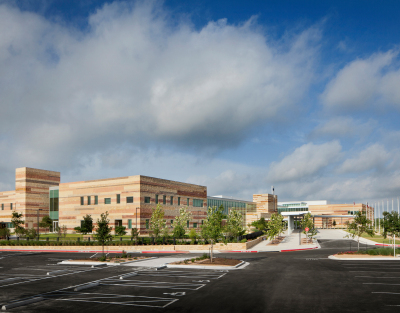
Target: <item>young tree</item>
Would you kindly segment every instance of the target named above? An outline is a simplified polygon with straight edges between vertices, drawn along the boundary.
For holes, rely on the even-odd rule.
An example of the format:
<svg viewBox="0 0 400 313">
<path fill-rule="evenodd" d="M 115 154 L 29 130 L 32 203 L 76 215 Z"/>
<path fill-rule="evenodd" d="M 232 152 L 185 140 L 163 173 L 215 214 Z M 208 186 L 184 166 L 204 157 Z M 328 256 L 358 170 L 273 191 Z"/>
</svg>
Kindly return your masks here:
<svg viewBox="0 0 400 313">
<path fill-rule="evenodd" d="M 243 225 L 243 218 L 242 214 L 238 211 L 234 210 L 230 210 L 227 221 L 226 228 L 226 232 L 229 237 L 233 237 L 235 238 L 244 234 L 245 230 L 242 225 Z"/>
<path fill-rule="evenodd" d="M 394 252 L 394 256 L 396 256 L 395 253 L 395 238 L 400 236 L 400 217 L 397 211 L 388 212 L 384 211 L 386 212 L 383 212 L 383 228 L 384 230 L 383 235 L 385 240 L 388 235 L 393 237 Z"/>
<path fill-rule="evenodd" d="M 271 240 L 273 239 L 283 231 L 284 227 L 283 220 L 283 216 L 280 214 L 275 213 L 271 215 L 271 217 L 270 221 L 268 224 L 269 228 L 268 230 L 264 232 L 267 236 L 267 239 Z"/>
<path fill-rule="evenodd" d="M 371 221 L 366 217 L 366 213 L 364 212 L 359 211 L 355 213 L 355 215 L 354 219 L 351 223 L 347 222 L 347 229 L 349 233 L 350 234 L 345 236 L 345 237 L 354 239 L 357 235 L 358 249 L 359 251 L 359 240 L 361 236 L 365 233 L 367 233 L 370 237 L 374 236 L 375 232 L 372 227 Z"/>
<path fill-rule="evenodd" d="M 3 239 L 4 239 L 10 236 L 10 232 L 9 228 L 5 227 L 6 228 L 0 228 L 0 238 Z"/>
<path fill-rule="evenodd" d="M 122 226 L 116 226 L 115 229 L 115 234 L 118 236 L 123 236 L 127 233 L 126 231 L 126 227 L 121 225 Z"/>
<path fill-rule="evenodd" d="M 131 235 L 135 240 L 135 244 L 137 244 L 139 235 L 139 232 L 137 228 L 132 228 L 131 231 Z"/>
<path fill-rule="evenodd" d="M 196 230 L 193 228 L 189 231 L 189 235 L 188 233 L 190 240 L 191 238 L 191 244 L 195 244 L 195 242 L 198 237 Z"/>
<path fill-rule="evenodd" d="M 103 255 L 104 257 L 104 246 L 107 242 L 112 241 L 112 234 L 111 236 L 112 227 L 109 226 L 108 212 L 107 211 L 104 213 L 102 213 L 100 219 L 97 220 L 97 228 L 95 229 L 96 233 L 94 236 L 97 241 L 102 245 L 102 249 Z"/>
<path fill-rule="evenodd" d="M 303 217 L 301 221 L 300 220 L 300 225 L 303 230 L 303 232 L 306 236 L 308 238 L 313 238 L 317 233 L 317 232 L 314 225 L 313 219 L 311 213 L 306 213 L 308 214 L 303 215 Z M 309 230 L 307 231 L 304 229 L 308 228 Z"/>
<path fill-rule="evenodd" d="M 25 230 L 23 226 L 24 225 L 24 221 L 22 219 L 23 215 L 24 214 L 13 211 L 15 212 L 12 212 L 12 217 L 11 222 L 14 228 L 14 231 L 17 236 L 22 236 L 25 234 Z"/>
<path fill-rule="evenodd" d="M 90 214 L 86 214 L 83 218 L 83 222 L 81 224 L 80 229 L 79 233 L 80 232 L 83 234 L 91 233 L 93 231 L 94 227 L 93 223 L 93 219 Z M 75 229 L 77 229 L 76 227 Z"/>
<path fill-rule="evenodd" d="M 42 218 L 42 220 L 39 224 L 39 226 L 43 228 L 48 229 L 48 232 L 52 226 L 53 222 L 51 218 L 47 215 Z"/>
<path fill-rule="evenodd" d="M 259 231 L 263 231 L 263 230 L 267 229 L 268 225 L 268 221 L 266 221 L 264 217 L 262 217 L 258 220 L 254 221 L 249 225 L 255 228 Z"/>
<path fill-rule="evenodd" d="M 175 217 L 173 225 L 174 227 L 173 232 L 173 236 L 177 238 L 183 238 L 186 232 L 187 225 L 187 221 L 190 221 L 192 218 L 192 213 L 188 211 L 186 207 L 184 207 L 179 209 L 179 215 L 175 216 Z"/>
<path fill-rule="evenodd" d="M 209 207 L 207 213 L 207 219 L 204 223 L 201 228 L 201 236 L 205 239 L 210 239 L 211 243 L 210 256 L 210 262 L 212 262 L 213 254 L 213 242 L 218 240 L 222 238 L 223 234 L 223 230 L 222 221 L 225 216 L 223 213 L 223 206 L 221 205 L 218 209 Z"/>
<path fill-rule="evenodd" d="M 164 211 L 161 205 L 157 203 L 157 207 L 153 210 L 150 220 L 150 230 L 154 235 L 156 240 L 159 237 L 163 229 L 164 229 L 166 225 L 166 221 L 164 219 Z"/>
</svg>

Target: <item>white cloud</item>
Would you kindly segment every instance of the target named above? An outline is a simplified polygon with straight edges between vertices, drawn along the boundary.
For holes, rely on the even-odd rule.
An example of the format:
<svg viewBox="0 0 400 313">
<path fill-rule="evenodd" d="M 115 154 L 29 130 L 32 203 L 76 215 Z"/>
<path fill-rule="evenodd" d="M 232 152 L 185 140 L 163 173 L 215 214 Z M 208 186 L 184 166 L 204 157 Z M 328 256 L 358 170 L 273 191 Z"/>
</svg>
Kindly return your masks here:
<svg viewBox="0 0 400 313">
<path fill-rule="evenodd" d="M 333 163 L 336 162 L 341 152 L 341 144 L 337 141 L 332 141 L 330 142 L 318 145 L 311 143 L 305 144 L 297 149 L 291 154 L 283 158 L 280 162 L 271 164 L 268 177 L 272 182 L 276 182 L 296 180 L 309 176 L 314 175 L 324 168 Z"/>
<path fill-rule="evenodd" d="M 386 151 L 384 146 L 380 144 L 373 144 L 362 151 L 354 158 L 352 158 L 345 160 L 338 170 L 341 173 L 354 173 L 367 171 L 373 169 L 382 169 L 390 158 L 391 154 Z"/>
<path fill-rule="evenodd" d="M 258 123 L 274 122 L 280 114 L 288 114 L 307 90 L 312 78 L 312 60 L 316 52 L 311 43 L 318 39 L 318 29 L 307 30 L 292 40 L 287 49 L 281 49 L 280 43 L 270 43 L 253 18 L 240 25 L 231 25 L 224 19 L 210 22 L 198 31 L 187 20 L 175 25 L 159 2 L 130 4 L 115 2 L 100 9 L 89 17 L 89 29 L 86 33 L 70 29 L 32 13 L 24 12 L 4 4 L 0 6 L 0 29 L 7 29 L 0 38 L 0 132 L 6 134 L 9 145 L 10 157 L 20 163 L 29 162 L 33 166 L 63 166 L 86 156 L 113 148 L 167 143 L 186 148 L 195 147 L 200 151 L 206 148 L 222 148 L 235 145 Z"/>
<path fill-rule="evenodd" d="M 400 70 L 395 66 L 395 62 L 398 52 L 394 51 L 389 51 L 385 53 L 377 53 L 366 59 L 358 59 L 345 66 L 342 70 L 340 70 L 327 86 L 321 97 L 321 99 L 325 107 L 330 109 L 349 110 L 364 108 L 367 106 L 378 106 L 381 104 L 391 104 L 400 107 L 400 92 L 398 87 L 400 83 Z"/>
</svg>

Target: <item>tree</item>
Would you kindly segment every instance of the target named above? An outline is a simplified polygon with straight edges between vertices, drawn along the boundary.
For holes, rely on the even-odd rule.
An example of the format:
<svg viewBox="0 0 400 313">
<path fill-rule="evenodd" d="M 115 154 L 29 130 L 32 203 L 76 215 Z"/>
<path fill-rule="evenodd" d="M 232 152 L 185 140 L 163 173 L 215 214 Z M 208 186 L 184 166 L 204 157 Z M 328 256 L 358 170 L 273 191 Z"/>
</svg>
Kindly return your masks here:
<svg viewBox="0 0 400 313">
<path fill-rule="evenodd" d="M 102 213 L 100 219 L 97 220 L 97 224 L 96 233 L 94 236 L 97 241 L 102 245 L 102 249 L 103 255 L 104 257 L 104 246 L 107 242 L 112 241 L 112 234 L 111 236 L 112 227 L 109 226 L 108 212 L 107 211 L 104 213 Z"/>
<path fill-rule="evenodd" d="M 213 254 L 213 241 L 216 241 L 222 238 L 223 232 L 222 220 L 225 216 L 223 213 L 224 207 L 221 205 L 218 209 L 209 207 L 207 211 L 207 219 L 204 223 L 201 228 L 201 237 L 207 240 L 210 239 L 211 243 L 210 256 L 210 262 L 212 262 Z"/>
<path fill-rule="evenodd" d="M 195 242 L 198 237 L 196 230 L 193 228 L 189 231 L 189 235 L 188 233 L 190 240 L 191 238 L 191 244 L 195 244 Z"/>
<path fill-rule="evenodd" d="M 173 222 L 174 227 L 173 232 L 173 236 L 177 238 L 183 238 L 186 232 L 187 225 L 187 221 L 191 221 L 192 216 L 191 212 L 188 211 L 186 207 L 184 207 L 179 209 L 179 215 L 175 216 L 174 223 Z"/>
<path fill-rule="evenodd" d="M 255 228 L 260 231 L 267 229 L 268 225 L 268 221 L 266 221 L 264 217 L 262 217 L 258 220 L 254 221 L 249 225 Z"/>
<path fill-rule="evenodd" d="M 139 232 L 137 228 L 132 228 L 131 231 L 131 235 L 135 240 L 135 244 L 137 244 L 139 235 Z"/>
<path fill-rule="evenodd" d="M 263 232 L 267 235 L 267 239 L 271 240 L 273 239 L 283 231 L 284 227 L 283 221 L 283 217 L 282 215 L 278 213 L 275 213 L 271 215 L 271 218 L 269 224 L 268 222 L 269 229 L 266 231 Z"/>
<path fill-rule="evenodd" d="M 24 221 L 22 220 L 23 214 L 21 213 L 16 212 L 12 212 L 12 217 L 11 222 L 14 228 L 14 231 L 17 236 L 22 236 L 25 234 L 25 230 L 23 226 L 21 225 L 24 225 Z"/>
<path fill-rule="evenodd" d="M 116 226 L 115 229 L 115 234 L 118 236 L 123 236 L 127 233 L 126 231 L 126 227 L 121 225 L 120 226 Z"/>
<path fill-rule="evenodd" d="M 354 219 L 351 223 L 347 222 L 347 231 L 350 233 L 344 237 L 355 239 L 354 238 L 357 236 L 358 248 L 359 251 L 359 240 L 361 236 L 365 233 L 367 233 L 370 237 L 374 236 L 375 232 L 372 227 L 371 221 L 366 217 L 366 213 L 364 212 L 359 211 L 355 213 L 354 218 Z"/>
<path fill-rule="evenodd" d="M 394 256 L 396 256 L 395 253 L 395 238 L 400 236 L 400 218 L 398 212 L 394 211 L 390 212 L 390 213 L 385 211 L 384 213 L 383 211 L 383 231 L 384 229 L 383 235 L 385 239 L 388 235 L 393 237 L 394 252 Z"/>
<path fill-rule="evenodd" d="M 335 227 L 337 225 L 336 220 L 333 220 L 332 225 Z"/>
<path fill-rule="evenodd" d="M 308 214 L 303 215 L 303 217 L 301 221 L 300 220 L 300 225 L 303 230 L 303 232 L 306 236 L 308 238 L 313 238 L 317 233 L 317 232 L 314 225 L 313 219 L 311 213 L 306 213 Z M 304 229 L 306 228 L 310 229 L 307 231 Z"/>
<path fill-rule="evenodd" d="M 157 239 L 166 225 L 166 221 L 164 219 L 164 210 L 163 210 L 161 205 L 157 203 L 157 207 L 153 210 L 150 220 L 150 231 L 154 234 L 155 238 L 156 239 Z"/>
<path fill-rule="evenodd" d="M 245 230 L 242 225 L 243 225 L 243 217 L 241 213 L 239 211 L 235 210 L 230 210 L 227 221 L 226 228 L 226 232 L 229 237 L 233 237 L 235 238 L 244 234 Z"/>
<path fill-rule="evenodd" d="M 35 228 L 30 228 L 25 231 L 26 237 L 30 239 L 35 239 L 33 238 L 37 237 L 37 232 Z"/>
<path fill-rule="evenodd" d="M 4 228 L 0 228 L 0 238 L 4 239 L 10 236 L 10 229 L 6 227 Z"/>
<path fill-rule="evenodd" d="M 53 222 L 51 218 L 48 215 L 43 217 L 41 223 L 40 221 L 39 226 L 46 229 L 50 229 L 52 226 Z"/>
<path fill-rule="evenodd" d="M 80 227 L 79 226 L 74 228 L 77 232 L 79 232 L 83 234 L 91 233 L 93 230 L 94 229 L 93 220 L 91 216 L 91 215 L 88 214 L 83 217 L 83 220 Z"/>
</svg>

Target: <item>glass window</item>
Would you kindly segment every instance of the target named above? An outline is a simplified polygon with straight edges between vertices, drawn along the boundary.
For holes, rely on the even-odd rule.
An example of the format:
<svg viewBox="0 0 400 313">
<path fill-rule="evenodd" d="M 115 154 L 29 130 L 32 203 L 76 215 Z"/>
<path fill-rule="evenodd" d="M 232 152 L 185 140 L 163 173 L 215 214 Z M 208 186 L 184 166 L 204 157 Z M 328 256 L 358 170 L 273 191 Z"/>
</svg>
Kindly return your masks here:
<svg viewBox="0 0 400 313">
<path fill-rule="evenodd" d="M 134 197 L 132 196 L 130 197 L 126 197 L 126 202 L 129 203 L 133 203 L 134 201 Z"/>
<path fill-rule="evenodd" d="M 173 220 L 170 220 L 170 227 L 173 228 Z"/>
<path fill-rule="evenodd" d="M 120 202 L 120 194 L 117 194 L 117 204 L 121 203 Z"/>
<path fill-rule="evenodd" d="M 91 203 L 91 196 L 88 196 L 87 199 L 87 204 L 90 205 Z"/>
<path fill-rule="evenodd" d="M 93 204 L 97 205 L 98 203 L 98 196 L 95 196 L 95 203 Z"/>
<path fill-rule="evenodd" d="M 82 205 L 84 205 L 84 197 L 80 197 L 81 206 Z"/>
<path fill-rule="evenodd" d="M 171 196 L 170 199 L 170 205 L 173 205 L 173 196 Z"/>
<path fill-rule="evenodd" d="M 193 206 L 196 207 L 203 207 L 203 200 L 195 199 L 193 199 Z"/>
<path fill-rule="evenodd" d="M 203 225 L 204 224 L 204 220 L 201 220 L 201 224 Z"/>
<path fill-rule="evenodd" d="M 144 200 L 145 203 L 150 203 L 150 197 L 146 197 L 144 198 L 145 202 Z"/>
<path fill-rule="evenodd" d="M 13 205 L 14 204 L 10 203 L 10 210 L 13 210 Z"/>
<path fill-rule="evenodd" d="M 166 196 L 164 194 L 163 199 L 163 203 L 165 206 L 166 202 Z"/>
<path fill-rule="evenodd" d="M 155 203 L 158 204 L 158 195 L 155 195 Z"/>
<path fill-rule="evenodd" d="M 104 204 L 111 204 L 111 198 L 104 198 Z"/>
<path fill-rule="evenodd" d="M 180 206 L 180 199 L 182 198 L 178 197 L 178 206 Z"/>
<path fill-rule="evenodd" d="M 128 219 L 128 229 L 132 229 L 132 220 L 130 219 Z"/>
<path fill-rule="evenodd" d="M 4 204 L 1 205 L 2 209 L 3 211 L 4 209 Z"/>
<path fill-rule="evenodd" d="M 187 198 L 187 206 L 189 206 L 189 198 Z"/>
<path fill-rule="evenodd" d="M 53 200 L 53 211 L 54 211 L 58 212 L 59 210 L 59 199 L 58 197 L 51 200 Z"/>
<path fill-rule="evenodd" d="M 197 228 L 197 223 L 193 223 L 193 228 Z"/>
<path fill-rule="evenodd" d="M 187 228 L 189 228 L 189 219 L 187 222 Z"/>
<path fill-rule="evenodd" d="M 146 225 L 146 229 L 149 229 L 149 219 L 146 219 L 145 221 Z"/>
</svg>

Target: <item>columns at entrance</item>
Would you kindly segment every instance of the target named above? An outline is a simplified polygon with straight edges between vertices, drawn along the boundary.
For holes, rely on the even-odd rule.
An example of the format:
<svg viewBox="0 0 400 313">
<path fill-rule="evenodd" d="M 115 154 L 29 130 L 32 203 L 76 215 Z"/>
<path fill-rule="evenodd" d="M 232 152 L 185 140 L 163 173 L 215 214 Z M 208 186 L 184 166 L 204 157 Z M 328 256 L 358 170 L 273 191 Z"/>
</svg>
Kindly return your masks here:
<svg viewBox="0 0 400 313">
<path fill-rule="evenodd" d="M 294 228 L 294 216 L 289 215 L 288 218 L 288 235 L 289 235 L 293 232 Z"/>
</svg>

